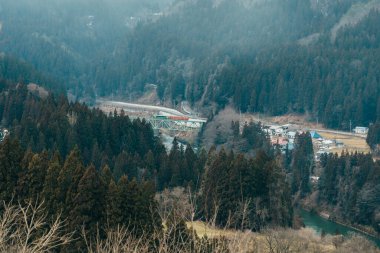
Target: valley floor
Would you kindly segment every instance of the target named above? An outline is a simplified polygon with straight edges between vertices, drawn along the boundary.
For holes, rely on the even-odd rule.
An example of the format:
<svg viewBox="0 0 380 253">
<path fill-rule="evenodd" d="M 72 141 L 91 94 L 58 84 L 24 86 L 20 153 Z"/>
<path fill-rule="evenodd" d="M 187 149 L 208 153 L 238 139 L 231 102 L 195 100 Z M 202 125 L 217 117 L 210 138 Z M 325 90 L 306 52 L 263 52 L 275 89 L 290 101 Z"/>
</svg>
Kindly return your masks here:
<svg viewBox="0 0 380 253">
<path fill-rule="evenodd" d="M 310 131 L 315 131 L 319 133 L 323 139 L 334 141 L 332 142 L 342 144 L 340 145 L 330 145 L 327 151 L 330 153 L 337 153 L 340 155 L 343 151 L 365 153 L 370 153 L 370 148 L 366 142 L 366 134 L 357 134 L 343 131 L 339 131 L 332 129 L 327 129 L 321 124 L 308 120 L 306 115 L 295 115 L 291 114 L 280 116 L 264 116 L 261 114 L 243 114 L 242 119 L 243 123 L 252 121 L 257 122 L 261 122 L 265 125 L 273 125 L 278 126 L 287 125 L 291 125 L 293 129 L 299 130 Z M 315 152 L 319 152 L 316 149 Z"/>
</svg>

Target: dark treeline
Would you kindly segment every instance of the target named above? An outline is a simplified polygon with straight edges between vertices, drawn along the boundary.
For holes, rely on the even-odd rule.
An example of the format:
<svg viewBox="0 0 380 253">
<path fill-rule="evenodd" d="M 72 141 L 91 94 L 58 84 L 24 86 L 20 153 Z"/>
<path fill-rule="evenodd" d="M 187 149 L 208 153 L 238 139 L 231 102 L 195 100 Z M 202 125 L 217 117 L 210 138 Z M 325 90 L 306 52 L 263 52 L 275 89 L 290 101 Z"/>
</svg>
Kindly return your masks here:
<svg viewBox="0 0 380 253">
<path fill-rule="evenodd" d="M 9 128 L 12 138 L 20 140 L 21 146 L 33 152 L 41 152 L 45 150 L 57 150 L 64 160 L 72 149 L 77 147 L 80 151 L 83 162 L 86 166 L 92 164 L 99 170 L 108 164 L 115 179 L 119 180 L 125 173 L 131 178 L 153 180 L 157 189 L 175 186 L 184 186 L 199 187 L 204 164 L 207 159 L 207 154 L 203 149 L 197 155 L 189 144 L 185 149 L 174 140 L 172 149 L 167 153 L 159 138 L 155 136 L 151 127 L 145 120 L 138 119 L 131 121 L 123 112 L 119 114 L 115 112 L 108 115 L 97 109 L 90 109 L 85 105 L 77 103 L 69 103 L 66 97 L 50 95 L 46 98 L 42 98 L 28 91 L 24 85 L 20 84 L 0 93 L 0 115 L 3 127 Z"/>
<path fill-rule="evenodd" d="M 347 154 L 343 153 L 341 156 L 330 154 L 321 157 L 321 164 L 323 169 L 323 173 L 320 179 L 319 186 L 319 205 L 327 205 L 333 210 L 332 217 L 349 222 L 353 224 L 358 224 L 370 226 L 378 232 L 380 232 L 379 222 L 380 192 L 380 166 L 379 162 L 374 162 L 371 155 L 359 154 Z"/>
<path fill-rule="evenodd" d="M 25 151 L 17 140 L 6 138 L 0 145 L 0 200 L 7 202 L 18 200 L 21 204 L 30 201 L 34 202 L 43 201 L 49 216 L 54 217 L 58 214 L 67 221 L 66 232 L 76 231 L 75 237 L 80 238 L 82 229 L 85 229 L 90 238 L 96 235 L 99 228 L 101 238 L 103 229 L 115 229 L 119 226 L 125 226 L 136 236 L 151 236 L 162 229 L 162 222 L 157 209 L 157 202 L 153 199 L 156 189 L 153 180 L 137 180 L 125 174 L 117 180 L 112 174 L 112 170 L 108 165 L 104 165 L 99 171 L 94 165 L 85 165 L 77 146 L 63 160 L 58 151 L 45 151 L 38 153 L 33 153 L 30 149 Z M 211 220 L 215 214 L 216 224 L 223 227 L 232 227 L 238 229 L 250 229 L 258 231 L 268 226 L 276 226 L 291 227 L 293 220 L 293 211 L 289 185 L 286 181 L 285 173 L 278 160 L 267 155 L 264 151 L 260 151 L 254 159 L 246 159 L 243 154 L 236 155 L 232 153 L 227 154 L 223 149 L 218 153 L 211 149 L 206 158 L 205 173 L 199 173 L 200 186 L 197 218 L 204 220 Z M 202 156 L 190 156 L 188 150 L 184 152 L 174 148 L 169 156 L 177 165 L 178 170 L 167 172 L 170 178 L 170 186 L 174 187 L 183 184 L 186 180 L 186 166 L 199 166 Z M 83 239 L 78 239 L 73 244 L 63 249 L 63 253 L 81 249 L 85 246 Z M 187 164 L 183 164 L 180 158 L 173 155 L 188 157 Z"/>
<path fill-rule="evenodd" d="M 41 153 L 23 152 L 19 142 L 7 138 L 0 146 L 0 178 L 1 182 L 0 189 L 0 199 L 7 203 L 13 200 L 22 203 L 26 201 L 38 202 L 43 200 L 50 219 L 60 214 L 63 219 L 67 220 L 67 232 L 75 231 L 75 238 L 80 237 L 80 232 L 83 227 L 91 238 L 95 236 L 99 228 L 103 229 L 106 225 L 114 230 L 118 226 L 131 226 L 131 231 L 137 235 L 148 234 L 152 233 L 154 228 L 161 226 L 160 218 L 155 211 L 154 187 L 151 183 L 145 182 L 139 183 L 135 180 L 123 175 L 118 181 L 114 181 L 112 174 L 108 166 L 99 171 L 92 165 L 86 167 L 83 162 L 78 149 L 73 149 L 64 161 L 58 153 L 50 154 L 46 151 Z M 85 246 L 83 240 L 78 240 L 63 252 L 74 252 L 81 249 Z"/>
<path fill-rule="evenodd" d="M 15 58 L 7 56 L 0 54 L 0 91 L 5 90 L 17 82 L 27 84 L 32 83 L 36 83 L 42 85 L 43 87 L 53 91 L 57 93 L 63 92 L 63 85 L 52 78 L 49 78 L 44 74 L 38 71 L 31 65 L 25 62 L 23 62 Z"/>
<path fill-rule="evenodd" d="M 259 230 L 269 225 L 276 226 L 291 226 L 293 221 L 293 210 L 291 200 L 291 194 L 289 185 L 286 181 L 285 172 L 279 165 L 279 161 L 269 156 L 263 151 L 258 152 L 254 159 L 248 159 L 240 154 L 237 155 L 232 152 L 228 153 L 223 149 L 218 153 L 211 149 L 210 151 L 200 193 L 202 213 L 206 219 L 210 219 L 215 218 L 216 224 L 220 226 L 246 229 Z"/>
<path fill-rule="evenodd" d="M 197 155 L 189 144 L 184 150 L 183 146 L 180 146 L 176 139 L 174 139 L 172 148 L 169 153 L 166 159 L 161 161 L 159 173 L 158 178 L 158 182 L 159 190 L 169 187 L 182 186 L 189 186 L 194 189 L 198 189 L 200 186 L 205 164 L 208 158 L 206 151 L 203 148 Z"/>
<path fill-rule="evenodd" d="M 337 154 L 322 154 L 318 162 L 314 160 L 313 146 L 310 134 L 308 133 L 297 134 L 295 140 L 295 149 L 290 153 L 289 158 L 287 152 L 283 157 L 284 166 L 287 170 L 290 178 L 291 191 L 295 205 L 302 204 L 308 207 L 313 207 L 320 211 L 329 211 L 331 219 L 335 219 L 346 224 L 357 225 L 375 234 L 380 232 L 379 221 L 380 201 L 379 197 L 380 185 L 380 162 L 374 162 L 372 154 L 366 154 L 358 153 L 350 154 L 344 151 L 340 156 Z M 318 183 L 312 182 L 311 175 L 320 175 Z"/>
<path fill-rule="evenodd" d="M 11 137 L 19 139 L 24 148 L 28 148 L 35 152 L 40 152 L 44 150 L 58 150 L 64 159 L 74 147 L 78 146 L 86 165 L 92 163 L 96 168 L 100 168 L 107 164 L 115 168 L 114 173 L 117 178 L 126 173 L 133 177 L 141 177 L 145 173 L 154 174 L 162 154 L 166 154 L 164 147 L 154 135 L 150 125 L 143 120 L 130 121 L 128 117 L 120 116 L 115 113 L 109 117 L 99 110 L 95 109 L 90 109 L 84 105 L 77 103 L 69 103 L 65 96 L 57 97 L 50 95 L 46 98 L 41 98 L 29 92 L 24 85 L 19 84 L 0 94 L 0 114 L 2 126 L 10 129 Z M 152 161 L 153 166 L 147 166 L 145 160 Z M 153 171 L 145 171 L 148 167 Z M 145 159 L 147 155 L 153 157 Z"/>
<path fill-rule="evenodd" d="M 25 85 L 15 84 L 10 80 L 6 80 L 7 85 L 0 94 L 0 115 L 2 127 L 9 128 L 12 138 L 20 140 L 21 146 L 33 152 L 51 151 L 57 150 L 64 160 L 75 146 L 79 149 L 85 166 L 92 164 L 98 170 L 107 165 L 112 169 L 112 173 L 116 181 L 125 173 L 131 178 L 154 180 L 157 188 L 162 189 L 169 186 L 199 186 L 203 167 L 208 155 L 203 149 L 197 155 L 189 144 L 185 149 L 175 141 L 172 149 L 168 154 L 158 137 L 154 136 L 151 126 L 144 120 L 137 119 L 132 121 L 122 111 L 119 115 L 115 112 L 108 115 L 97 109 L 90 109 L 85 105 L 77 103 L 69 103 L 66 97 L 50 94 L 46 98 L 42 98 L 28 90 Z"/>
<path fill-rule="evenodd" d="M 1 93 L 0 106 L 3 127 L 7 127 L 11 133 L 0 145 L 0 199 L 6 203 L 12 201 L 43 201 L 49 216 L 53 217 L 60 213 L 68 223 L 66 228 L 67 232 L 75 231 L 75 237 L 80 238 L 81 227 L 85 229 L 90 237 L 96 236 L 98 230 L 107 227 L 116 229 L 119 224 L 124 226 L 137 236 L 148 236 L 162 229 L 162 223 L 157 211 L 157 203 L 154 199 L 155 191 L 178 186 L 189 186 L 200 198 L 201 213 L 197 213 L 199 219 L 210 219 L 213 212 L 217 214 L 217 224 L 221 226 L 259 230 L 267 226 L 291 226 L 293 217 L 289 186 L 285 179 L 284 172 L 277 158 L 257 148 L 256 158 L 249 160 L 242 155 L 226 154 L 223 150 L 218 154 L 212 149 L 208 154 L 203 150 L 196 154 L 189 144 L 185 149 L 174 140 L 172 149 L 167 153 L 160 141 L 155 137 L 149 124 L 139 120 L 130 121 L 128 117 L 114 112 L 107 116 L 97 109 L 90 109 L 81 104 L 68 102 L 64 96 L 57 98 L 53 95 L 43 98 L 29 92 L 23 84 L 13 85 Z M 260 139 L 260 132 L 256 133 L 257 127 L 253 124 L 244 131 L 247 139 L 257 135 L 258 145 L 267 146 L 267 139 Z M 85 247 L 83 240 L 79 239 L 62 252 L 76 251 Z"/>
<path fill-rule="evenodd" d="M 313 173 L 314 159 L 314 154 L 312 140 L 309 132 L 305 133 L 297 134 L 295 140 L 295 148 L 291 156 L 292 157 L 290 166 L 292 175 L 292 181 L 291 185 L 293 194 L 298 194 L 301 198 L 306 196 L 311 192 L 310 183 L 310 177 Z"/>
<path fill-rule="evenodd" d="M 380 152 L 380 145 L 379 147 L 380 141 L 380 122 L 373 124 L 369 127 L 369 130 L 366 141 L 373 151 L 377 154 Z"/>
<path fill-rule="evenodd" d="M 249 156 L 254 156 L 258 150 L 264 150 L 268 153 L 271 153 L 273 151 L 270 143 L 268 134 L 262 129 L 262 123 L 253 123 L 255 122 L 245 123 L 242 127 L 240 121 L 231 121 L 231 125 L 229 129 L 227 123 L 216 123 L 218 124 L 210 123 L 217 126 L 212 126 L 207 130 L 202 132 L 200 139 L 202 140 L 202 145 L 209 147 L 215 146 L 218 150 L 222 147 L 228 150 L 232 150 L 236 153 L 243 153 Z M 209 137 L 207 136 L 213 134 L 213 136 Z"/>
<path fill-rule="evenodd" d="M 264 149 L 266 152 L 271 153 L 271 146 L 269 141 L 269 137 L 267 133 L 263 131 L 263 125 L 260 123 L 255 123 L 251 122 L 248 124 L 244 124 L 241 134 L 240 133 L 240 125 L 239 121 L 231 122 L 231 126 L 233 133 L 233 137 L 234 145 L 239 153 L 247 153 L 252 150 L 254 154 L 258 150 Z"/>
</svg>

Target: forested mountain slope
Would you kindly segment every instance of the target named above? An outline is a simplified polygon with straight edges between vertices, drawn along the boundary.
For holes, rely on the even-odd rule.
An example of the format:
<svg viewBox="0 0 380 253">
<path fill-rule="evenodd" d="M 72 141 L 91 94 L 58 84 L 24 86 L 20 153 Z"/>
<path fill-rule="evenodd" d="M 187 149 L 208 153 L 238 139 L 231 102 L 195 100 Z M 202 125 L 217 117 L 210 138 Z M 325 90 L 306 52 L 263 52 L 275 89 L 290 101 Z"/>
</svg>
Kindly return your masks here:
<svg viewBox="0 0 380 253">
<path fill-rule="evenodd" d="M 0 4 L 2 29 L 0 33 L 1 50 L 26 60 L 33 64 L 35 68 L 63 82 L 78 97 L 116 95 L 120 97 L 136 98 L 142 94 L 147 83 L 157 84 L 159 97 L 169 103 L 177 104 L 180 100 L 187 100 L 208 111 L 209 107 L 219 109 L 230 102 L 240 111 L 271 113 L 276 115 L 291 112 L 306 113 L 330 127 L 348 129 L 350 120 L 356 125 L 366 125 L 377 120 L 380 109 L 378 83 L 379 28 L 379 0 L 316 1 L 292 0 L 245 1 L 189 0 L 146 2 L 130 1 L 124 2 L 84 1 L 74 3 L 54 1 L 44 5 L 37 1 L 32 4 L 27 1 L 5 1 Z"/>
<path fill-rule="evenodd" d="M 133 39 L 125 50 L 124 57 L 120 62 L 134 61 L 130 69 L 126 68 L 121 77 L 132 91 L 142 91 L 144 83 L 157 82 L 159 95 L 177 101 L 185 99 L 204 107 L 214 102 L 219 106 L 223 106 L 231 101 L 240 111 L 261 112 L 278 115 L 290 112 L 307 113 L 324 123 L 329 127 L 348 129 L 350 119 L 355 124 L 368 124 L 377 120 L 379 88 L 378 64 L 376 60 L 379 54 L 379 32 L 376 28 L 379 20 L 378 1 L 371 1 L 371 4 L 346 1 L 314 4 L 304 1 L 271 1 L 244 6 L 232 1 L 222 1 L 217 5 L 211 1 L 196 1 L 176 13 L 164 18 L 153 24 L 140 27 L 135 30 Z"/>
<path fill-rule="evenodd" d="M 57 0 L 47 1 L 38 0 L 34 1 L 23 0 L 17 1 L 6 0 L 0 2 L 0 51 L 24 60 L 32 64 L 38 70 L 64 83 L 78 95 L 84 92 L 91 93 L 96 77 L 93 71 L 94 66 L 104 67 L 104 58 L 110 55 L 115 55 L 121 40 L 126 37 L 136 24 L 148 20 L 154 19 L 154 13 L 158 13 L 169 4 L 172 0 L 158 1 L 138 1 L 134 0 L 122 1 L 115 0 L 111 1 L 98 0 L 94 1 L 85 0 L 75 1 L 61 1 Z M 84 87 L 88 87 L 87 91 L 83 91 Z"/>
<path fill-rule="evenodd" d="M 135 29 L 131 38 L 126 40 L 125 46 L 121 47 L 120 64 L 126 63 L 128 67 L 119 74 L 123 84 L 127 83 L 130 90 L 137 91 L 141 90 L 146 82 L 153 82 L 159 85 L 159 95 L 174 98 L 186 96 L 191 100 L 193 95 L 198 100 L 208 80 L 213 77 L 218 65 L 223 63 L 227 56 L 241 55 L 264 48 L 293 42 L 300 38 L 319 31 L 323 27 L 330 27 L 329 23 L 336 21 L 334 17 L 324 19 L 322 14 L 312 9 L 308 2 L 295 0 L 289 1 L 252 1 L 248 4 L 244 4 L 240 1 L 207 1 L 177 1 L 169 14 L 156 22 L 139 26 Z M 346 10 L 349 6 L 340 6 L 341 14 Z M 114 76 L 112 80 L 118 77 Z"/>
<path fill-rule="evenodd" d="M 373 12 L 355 28 L 340 33 L 334 44 L 330 44 L 329 36 L 321 37 L 318 45 L 302 47 L 294 45 L 263 51 L 253 57 L 236 57 L 218 75 L 210 96 L 221 103 L 228 103 L 222 98 L 232 98 L 236 107 L 242 111 L 263 112 L 277 115 L 289 112 L 308 113 L 329 127 L 348 129 L 350 120 L 356 125 L 363 124 L 367 125 L 377 120 L 380 111 L 379 86 L 378 58 L 379 54 L 379 32 L 375 24 L 380 21 L 380 16 L 378 12 Z"/>
<path fill-rule="evenodd" d="M 31 64 L 24 62 L 12 57 L 9 57 L 4 54 L 0 54 L 0 89 L 1 91 L 8 88 L 16 83 L 21 83 L 26 84 L 35 83 L 39 84 L 48 89 L 57 93 L 64 92 L 63 84 L 52 78 L 50 78 L 35 69 Z"/>
<path fill-rule="evenodd" d="M 321 158 L 321 164 L 323 172 L 319 181 L 317 194 L 318 198 L 315 208 L 327 209 L 330 213 L 330 218 L 343 221 L 349 224 L 355 225 L 359 227 L 366 227 L 369 232 L 377 231 L 377 234 L 380 230 L 379 221 L 379 210 L 380 202 L 379 195 L 380 185 L 379 180 L 380 166 L 380 162 L 374 162 L 371 155 L 343 153 L 340 157 L 336 154 L 323 155 Z"/>
</svg>

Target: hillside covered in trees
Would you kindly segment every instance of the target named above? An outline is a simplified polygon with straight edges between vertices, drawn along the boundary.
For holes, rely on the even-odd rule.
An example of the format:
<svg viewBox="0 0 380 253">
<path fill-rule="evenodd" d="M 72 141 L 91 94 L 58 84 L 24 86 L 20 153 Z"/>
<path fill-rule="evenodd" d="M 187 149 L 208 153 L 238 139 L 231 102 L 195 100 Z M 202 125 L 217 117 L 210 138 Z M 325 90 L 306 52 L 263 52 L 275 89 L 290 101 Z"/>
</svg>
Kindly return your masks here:
<svg viewBox="0 0 380 253">
<path fill-rule="evenodd" d="M 372 11 L 357 24 L 337 31 L 333 41 L 331 28 L 350 8 L 349 1 L 345 1 L 346 6 L 340 6 L 339 11 L 330 6 L 331 13 L 325 16 L 308 5 L 308 1 L 283 1 L 272 5 L 268 3 L 241 10 L 234 1 L 225 1 L 216 7 L 212 7 L 212 2 L 198 1 L 178 14 L 174 14 L 150 26 L 143 26 L 135 31 L 134 39 L 125 53 L 125 59 L 131 59 L 138 52 L 144 55 L 144 62 L 133 64 L 143 75 L 135 76 L 133 70 L 122 75 L 124 79 L 132 76 L 145 79 L 131 83 L 133 90 L 141 90 L 144 86 L 132 86 L 151 82 L 159 84 L 158 93 L 161 97 L 169 97 L 175 101 L 185 99 L 205 107 L 214 103 L 220 108 L 232 101 L 237 110 L 281 115 L 290 112 L 308 114 L 316 121 L 323 122 L 327 127 L 348 129 L 350 120 L 356 124 L 368 125 L 378 120 L 379 102 L 379 78 L 377 68 L 377 60 L 379 53 L 379 37 L 377 25 L 380 16 L 377 11 Z M 151 50 L 137 46 L 150 37 L 154 33 L 155 42 L 146 46 Z M 199 27 L 199 19 L 208 25 L 196 30 L 189 30 L 189 27 Z M 295 11 L 284 19 L 285 12 L 290 9 Z M 218 30 L 213 31 L 213 22 L 219 22 Z M 252 24 L 261 24 L 265 19 L 267 24 L 255 28 Z M 264 27 L 271 31 L 280 31 L 273 34 L 265 32 Z M 168 34 L 175 37 L 170 39 L 171 43 L 166 43 Z M 163 45 L 157 51 L 156 44 Z M 234 17 L 235 12 L 239 14 L 239 18 Z M 248 31 L 243 36 L 241 31 Z M 171 33 L 166 32 L 168 26 Z M 167 63 L 163 65 L 163 58 Z"/>
<path fill-rule="evenodd" d="M 322 206 L 327 204 L 330 208 L 333 219 L 347 221 L 355 225 L 366 225 L 378 232 L 380 231 L 379 221 L 380 203 L 379 197 L 380 181 L 379 177 L 380 169 L 380 161 L 374 162 L 371 155 L 357 154 L 343 154 L 340 156 L 331 154 L 321 157 L 321 164 L 324 170 L 318 186 L 319 196 L 318 202 Z"/>
<path fill-rule="evenodd" d="M 21 83 L 26 84 L 33 83 L 37 83 L 41 85 L 45 88 L 53 91 L 58 94 L 64 92 L 63 84 L 55 80 L 56 79 L 49 78 L 44 74 L 36 69 L 29 63 L 20 60 L 16 58 L 7 56 L 4 54 L 0 54 L 0 91 L 6 90 L 15 83 Z"/>
<path fill-rule="evenodd" d="M 62 1 L 54 0 L 48 2 L 41 0 L 36 0 L 32 2 L 27 0 L 11 1 L 6 0 L 0 2 L 0 52 L 23 60 L 31 64 L 46 76 L 56 79 L 77 96 L 93 95 L 93 88 L 101 85 L 108 86 L 108 83 L 100 83 L 104 80 L 97 81 L 102 69 L 107 68 L 109 55 L 116 55 L 122 39 L 126 38 L 137 23 L 155 19 L 154 13 L 160 13 L 173 0 L 130 0 L 126 1 L 118 0 L 107 1 L 97 0 Z M 100 71 L 95 71 L 98 67 Z"/>
<path fill-rule="evenodd" d="M 258 231 L 270 224 L 274 226 L 291 227 L 293 217 L 289 187 L 284 176 L 284 171 L 271 150 L 263 151 L 257 146 L 257 158 L 249 160 L 242 155 L 226 154 L 224 150 L 218 153 L 214 150 L 194 152 L 191 146 L 184 148 L 174 140 L 172 149 L 167 152 L 158 138 L 154 136 L 151 126 L 143 120 L 130 120 L 123 112 L 106 115 L 97 109 L 90 109 L 82 104 L 69 102 L 64 95 L 56 97 L 53 93 L 43 98 L 28 89 L 24 84 L 3 79 L 7 85 L 0 94 L 0 106 L 2 127 L 6 128 L 11 132 L 0 145 L 0 199 L 5 203 L 16 201 L 20 203 L 36 203 L 41 202 L 49 217 L 59 216 L 68 223 L 64 230 L 68 233 L 75 231 L 73 235 L 76 241 L 60 249 L 63 253 L 85 249 L 86 245 L 81 233 L 83 229 L 90 238 L 94 239 L 100 229 L 116 229 L 123 226 L 136 236 L 152 236 L 162 230 L 162 222 L 158 212 L 158 203 L 154 198 L 156 192 L 162 190 L 179 186 L 186 187 L 197 195 L 202 196 L 196 218 L 205 221 L 211 219 L 212 212 L 217 217 L 218 225 L 237 228 L 247 228 Z M 254 125 L 246 125 L 245 135 L 256 136 L 263 147 L 268 145 L 257 131 L 258 127 Z M 249 217 L 241 209 L 245 204 L 250 211 Z M 215 192 L 207 190 L 213 185 L 219 185 Z M 240 176 L 245 176 L 243 187 Z M 233 218 L 227 213 L 237 213 Z M 235 204 L 231 206 L 231 200 L 237 200 Z M 222 209 L 216 209 L 220 202 Z M 241 196 L 241 186 L 245 190 Z"/>
<path fill-rule="evenodd" d="M 143 93 L 145 85 L 151 83 L 158 85 L 157 92 L 162 101 L 175 105 L 182 100 L 187 100 L 208 113 L 210 108 L 219 109 L 230 103 L 243 112 L 257 112 L 279 115 L 292 112 L 306 114 L 332 128 L 349 129 L 349 120 L 356 125 L 367 125 L 379 120 L 379 76 L 378 72 L 379 36 L 377 26 L 380 16 L 378 12 L 379 4 L 377 0 L 317 1 L 290 0 L 256 1 L 218 1 L 214 0 L 196 1 L 183 0 L 159 2 L 133 1 L 123 4 L 117 1 L 106 4 L 100 1 L 95 3 L 83 0 L 75 7 L 56 1 L 43 5 L 37 1 L 33 4 L 22 1 L 4 1 L 0 6 L 3 15 L 1 21 L 2 51 L 32 63 L 36 69 L 63 83 L 76 98 L 115 95 L 121 97 L 137 98 Z M 27 12 L 14 22 L 11 18 L 26 8 Z"/>
<path fill-rule="evenodd" d="M 367 142 L 368 144 L 376 155 L 379 154 L 380 150 L 380 122 L 378 122 L 376 123 L 371 125 L 367 136 Z"/>
</svg>

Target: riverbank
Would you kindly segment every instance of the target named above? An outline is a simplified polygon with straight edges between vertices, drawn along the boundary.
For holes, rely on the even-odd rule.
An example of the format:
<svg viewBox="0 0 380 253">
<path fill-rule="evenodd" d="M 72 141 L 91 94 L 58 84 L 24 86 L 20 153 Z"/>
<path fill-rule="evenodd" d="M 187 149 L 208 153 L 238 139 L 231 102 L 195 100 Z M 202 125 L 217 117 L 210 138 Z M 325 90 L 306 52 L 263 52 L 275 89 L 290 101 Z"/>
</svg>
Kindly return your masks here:
<svg viewBox="0 0 380 253">
<path fill-rule="evenodd" d="M 350 224 L 338 219 L 332 218 L 331 217 L 330 213 L 326 211 L 319 211 L 319 212 L 306 207 L 302 207 L 305 211 L 314 213 L 322 218 L 327 220 L 349 228 L 358 232 L 366 235 L 372 237 L 377 240 L 380 240 L 380 234 L 379 234 L 374 231 L 370 231 L 371 229 L 358 225 L 356 225 Z"/>
<path fill-rule="evenodd" d="M 349 224 L 346 224 L 342 222 L 328 218 L 326 220 L 326 212 L 323 212 L 323 215 L 317 212 L 313 212 L 310 210 L 301 209 L 299 209 L 299 213 L 306 227 L 309 227 L 315 230 L 319 234 L 325 233 L 334 235 L 338 233 L 344 236 L 348 236 L 353 233 L 356 233 L 361 235 L 372 241 L 380 248 L 380 238 L 376 235 L 374 235 L 362 229 L 360 229 Z"/>
<path fill-rule="evenodd" d="M 328 220 L 343 226 L 347 227 L 360 233 L 364 234 L 377 240 L 380 240 L 380 235 L 374 233 L 374 232 L 372 233 L 365 230 L 359 226 L 357 226 L 345 223 L 338 220 L 330 219 L 328 219 Z"/>
</svg>

